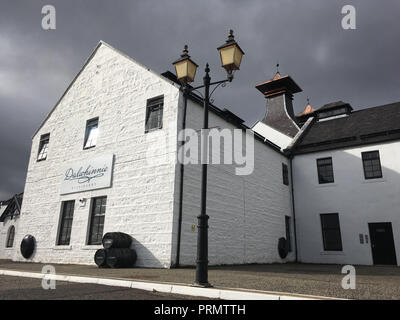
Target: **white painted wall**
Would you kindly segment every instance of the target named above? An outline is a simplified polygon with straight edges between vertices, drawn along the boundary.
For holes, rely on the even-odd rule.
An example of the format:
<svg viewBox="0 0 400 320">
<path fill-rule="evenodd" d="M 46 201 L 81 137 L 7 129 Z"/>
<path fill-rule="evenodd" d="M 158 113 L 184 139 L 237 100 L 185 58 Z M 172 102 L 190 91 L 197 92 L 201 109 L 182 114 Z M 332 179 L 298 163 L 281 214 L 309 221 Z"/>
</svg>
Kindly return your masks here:
<svg viewBox="0 0 400 320">
<path fill-rule="evenodd" d="M 290 191 L 290 186 L 283 185 L 282 178 L 282 163 L 288 164 L 288 159 L 281 154 L 256 139 L 255 144 L 255 169 L 251 175 L 243 176 L 235 175 L 234 165 L 209 165 L 208 174 L 207 207 L 207 213 L 210 217 L 209 222 L 209 261 L 211 265 L 249 263 L 268 263 L 292 261 L 294 257 L 293 251 L 283 260 L 279 257 L 277 248 L 279 237 L 285 237 L 285 215 L 292 216 Z M 200 203 L 201 165 L 190 164 L 185 166 L 183 214 L 181 249 L 181 265 L 194 265 L 196 260 L 197 218 L 200 212 Z M 202 119 L 203 107 L 188 100 L 187 127 L 197 130 L 202 127 Z M 216 127 L 234 129 L 235 127 L 210 111 L 209 118 L 209 124 L 211 128 Z M 192 232 L 192 225 L 196 226 L 196 230 Z M 176 212 L 175 218 L 177 222 L 178 217 Z"/>
<path fill-rule="evenodd" d="M 304 262 L 321 263 L 360 264 L 369 265 L 373 264 L 370 242 L 360 245 L 359 234 L 369 235 L 368 223 L 377 222 L 392 222 L 398 264 L 400 260 L 400 141 L 391 142 L 345 149 L 313 153 L 295 156 L 293 162 L 295 198 L 299 252 L 299 261 Z M 341 231 L 343 247 L 343 252 L 324 252 L 323 249 L 320 213 L 339 213 Z M 365 180 L 360 152 L 379 150 L 383 175 L 382 179 Z M 332 157 L 335 183 L 318 185 L 316 158 Z"/>
<path fill-rule="evenodd" d="M 20 223 L 16 238 L 18 244 L 24 235 L 31 234 L 37 239 L 37 250 L 30 261 L 41 262 L 92 264 L 95 251 L 101 246 L 86 246 L 90 211 L 90 198 L 98 196 L 107 196 L 104 232 L 117 231 L 129 233 L 135 239 L 134 246 L 138 254 L 137 266 L 170 267 L 171 237 L 173 220 L 172 209 L 174 204 L 176 136 L 176 129 L 179 91 L 178 87 L 167 81 L 106 45 L 102 43 L 94 56 L 33 139 L 25 188 Z M 65 195 L 60 195 L 60 185 L 65 163 L 98 157 L 104 154 L 115 154 L 113 178 L 111 188 Z M 61 202 L 67 200 L 75 200 L 75 209 L 73 221 L 70 246 L 56 246 L 56 241 L 61 209 Z M 163 129 L 145 134 L 146 100 L 164 94 Z M 94 117 L 99 117 L 99 135 L 96 148 L 83 150 L 86 121 Z M 40 136 L 50 132 L 50 141 L 47 160 L 36 162 Z M 20 254 L 18 245 L 13 260 L 26 261 Z M 84 207 L 79 206 L 79 198 L 89 199 Z M 159 163 L 155 161 L 166 155 L 173 157 Z M 153 156 L 147 157 L 152 147 L 157 149 Z"/>
<path fill-rule="evenodd" d="M 252 129 L 259 134 L 280 147 L 282 150 L 286 148 L 292 141 L 293 139 L 290 137 L 285 135 L 273 128 L 269 126 L 261 121 L 258 121 L 253 127 Z"/>
</svg>

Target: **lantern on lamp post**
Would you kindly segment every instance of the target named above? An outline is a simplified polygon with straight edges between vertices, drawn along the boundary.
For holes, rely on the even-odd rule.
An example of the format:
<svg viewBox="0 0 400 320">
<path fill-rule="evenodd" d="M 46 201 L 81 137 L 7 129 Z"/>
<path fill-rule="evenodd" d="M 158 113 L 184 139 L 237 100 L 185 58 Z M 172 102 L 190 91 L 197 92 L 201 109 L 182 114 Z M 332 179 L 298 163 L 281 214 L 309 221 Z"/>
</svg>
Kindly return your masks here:
<svg viewBox="0 0 400 320">
<path fill-rule="evenodd" d="M 227 42 L 218 48 L 220 55 L 222 65 L 228 73 L 228 77 L 233 75 L 234 70 L 239 70 L 242 58 L 244 54 L 243 50 L 240 47 L 234 39 L 233 30 L 230 30 L 228 38 L 226 41 Z"/>
<path fill-rule="evenodd" d="M 186 44 L 184 47 L 183 53 L 181 54 L 181 58 L 173 62 L 174 68 L 175 67 L 177 79 L 184 85 L 186 85 L 194 81 L 195 76 L 198 65 L 190 59 L 190 57 L 188 54 L 188 47 Z"/>
</svg>

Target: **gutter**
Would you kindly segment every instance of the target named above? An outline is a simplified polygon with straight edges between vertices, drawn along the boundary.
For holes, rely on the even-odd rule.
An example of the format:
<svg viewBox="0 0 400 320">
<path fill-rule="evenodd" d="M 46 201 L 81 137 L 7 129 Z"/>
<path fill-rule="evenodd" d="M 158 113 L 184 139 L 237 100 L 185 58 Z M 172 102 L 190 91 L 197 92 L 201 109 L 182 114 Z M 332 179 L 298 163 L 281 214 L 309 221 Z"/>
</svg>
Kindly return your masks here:
<svg viewBox="0 0 400 320">
<path fill-rule="evenodd" d="M 294 232 L 295 252 L 295 262 L 298 262 L 298 251 L 297 238 L 296 219 L 294 191 L 293 169 L 293 163 L 292 165 L 293 156 L 290 156 L 290 162 L 291 190 L 292 209 L 293 217 L 293 228 Z"/>
<path fill-rule="evenodd" d="M 180 162 L 180 171 L 179 194 L 179 209 L 178 224 L 177 245 L 177 249 L 176 254 L 175 263 L 172 267 L 177 268 L 180 266 L 180 254 L 182 225 L 183 205 L 183 194 L 184 172 L 184 164 Z M 183 131 L 186 127 L 186 117 L 187 109 L 188 91 L 185 87 L 183 90 L 184 106 L 183 111 L 182 129 Z M 181 142 L 181 148 L 184 144 L 184 142 Z"/>
</svg>

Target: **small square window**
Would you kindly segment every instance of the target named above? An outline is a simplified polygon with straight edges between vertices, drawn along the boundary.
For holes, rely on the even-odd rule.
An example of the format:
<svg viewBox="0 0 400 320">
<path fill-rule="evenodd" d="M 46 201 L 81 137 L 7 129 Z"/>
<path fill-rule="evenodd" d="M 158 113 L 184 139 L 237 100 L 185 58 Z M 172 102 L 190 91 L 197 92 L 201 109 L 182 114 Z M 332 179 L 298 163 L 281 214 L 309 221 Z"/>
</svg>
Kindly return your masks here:
<svg viewBox="0 0 400 320">
<path fill-rule="evenodd" d="M 96 146 L 98 135 L 99 130 L 98 129 L 98 118 L 93 118 L 95 119 L 88 120 L 86 126 L 84 149 L 86 149 L 91 148 Z"/>
<path fill-rule="evenodd" d="M 50 134 L 45 134 L 41 136 L 39 145 L 39 149 L 37 159 L 37 161 L 41 161 L 46 160 L 47 156 L 49 142 Z"/>
<path fill-rule="evenodd" d="M 289 179 L 288 170 L 288 166 L 286 164 L 282 163 L 282 170 L 283 184 L 285 185 L 289 185 Z"/>
<path fill-rule="evenodd" d="M 368 152 L 363 152 L 362 154 L 362 158 L 364 171 L 364 175 L 365 179 L 371 179 L 382 178 L 382 173 L 380 161 L 379 151 L 372 151 Z"/>
<path fill-rule="evenodd" d="M 317 159 L 317 160 L 318 179 L 320 184 L 331 183 L 335 182 L 334 181 L 333 166 L 331 157 L 327 158 L 325 158 Z"/>
<path fill-rule="evenodd" d="M 147 132 L 158 129 L 161 129 L 162 127 L 163 110 L 164 98 L 165 97 L 161 96 L 147 101 L 146 114 L 145 132 Z"/>
</svg>

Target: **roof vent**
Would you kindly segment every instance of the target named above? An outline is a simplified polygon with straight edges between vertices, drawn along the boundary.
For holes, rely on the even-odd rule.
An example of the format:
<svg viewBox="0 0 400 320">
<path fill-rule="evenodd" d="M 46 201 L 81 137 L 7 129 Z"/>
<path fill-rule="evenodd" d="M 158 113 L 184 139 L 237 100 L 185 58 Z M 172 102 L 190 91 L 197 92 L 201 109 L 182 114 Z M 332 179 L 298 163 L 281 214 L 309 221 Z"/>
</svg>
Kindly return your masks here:
<svg viewBox="0 0 400 320">
<path fill-rule="evenodd" d="M 336 102 L 330 103 L 323 106 L 317 110 L 316 111 L 318 120 L 323 121 L 335 118 L 342 117 L 349 115 L 353 109 L 350 104 L 346 103 L 342 101 L 338 101 Z"/>
</svg>

